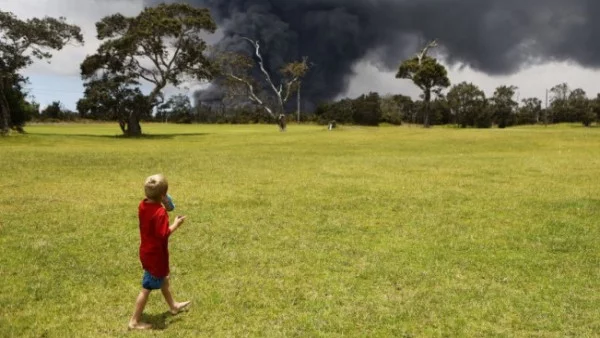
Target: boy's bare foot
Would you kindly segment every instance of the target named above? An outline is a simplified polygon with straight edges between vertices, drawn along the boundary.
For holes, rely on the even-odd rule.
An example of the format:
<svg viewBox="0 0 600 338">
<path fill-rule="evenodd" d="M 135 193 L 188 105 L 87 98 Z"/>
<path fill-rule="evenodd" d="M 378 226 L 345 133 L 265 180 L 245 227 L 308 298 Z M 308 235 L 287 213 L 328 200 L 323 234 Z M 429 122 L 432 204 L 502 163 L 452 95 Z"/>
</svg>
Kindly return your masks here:
<svg viewBox="0 0 600 338">
<path fill-rule="evenodd" d="M 151 329 L 152 327 L 152 325 L 147 323 L 140 322 L 134 323 L 136 322 L 131 322 L 128 324 L 128 328 L 132 330 L 142 330 Z"/>
<path fill-rule="evenodd" d="M 170 309 L 171 314 L 175 315 L 182 311 L 185 308 L 191 303 L 190 301 L 187 301 L 178 303 L 173 304 L 176 306 L 174 308 Z"/>
</svg>

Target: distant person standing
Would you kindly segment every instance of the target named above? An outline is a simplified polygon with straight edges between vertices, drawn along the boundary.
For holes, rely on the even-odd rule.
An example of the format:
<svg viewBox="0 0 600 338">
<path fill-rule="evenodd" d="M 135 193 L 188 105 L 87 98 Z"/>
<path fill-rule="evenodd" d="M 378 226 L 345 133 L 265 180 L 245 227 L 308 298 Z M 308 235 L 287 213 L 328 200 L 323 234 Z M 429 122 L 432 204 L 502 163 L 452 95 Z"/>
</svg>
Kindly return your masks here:
<svg viewBox="0 0 600 338">
<path fill-rule="evenodd" d="M 139 251 L 139 255 L 144 272 L 142 280 L 142 290 L 138 296 L 135 305 L 135 309 L 127 327 L 131 329 L 151 329 L 151 324 L 141 322 L 140 319 L 151 291 L 160 289 L 169 307 L 172 314 L 176 314 L 189 305 L 191 301 L 175 302 L 171 294 L 169 278 L 169 261 L 168 242 L 169 236 L 179 228 L 184 222 L 186 216 L 177 216 L 173 224 L 169 227 L 169 217 L 167 211 L 174 210 L 174 205 L 167 193 L 168 189 L 167 179 L 163 175 L 159 174 L 147 178 L 144 185 L 145 197 L 140 203 L 138 209 L 139 227 L 141 241 Z"/>
<path fill-rule="evenodd" d="M 281 132 L 285 132 L 286 130 L 286 118 L 284 114 L 280 114 L 278 118 L 278 124 Z"/>
</svg>

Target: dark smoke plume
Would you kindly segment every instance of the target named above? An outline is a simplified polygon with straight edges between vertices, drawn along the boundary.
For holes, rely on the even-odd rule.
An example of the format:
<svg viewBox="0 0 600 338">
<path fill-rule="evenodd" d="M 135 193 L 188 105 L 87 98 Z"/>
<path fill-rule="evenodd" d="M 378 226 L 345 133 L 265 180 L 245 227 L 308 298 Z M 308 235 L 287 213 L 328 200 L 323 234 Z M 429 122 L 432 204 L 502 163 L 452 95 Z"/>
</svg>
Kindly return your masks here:
<svg viewBox="0 0 600 338">
<path fill-rule="evenodd" d="M 307 56 L 315 64 L 305 82 L 304 96 L 313 104 L 332 98 L 345 91 L 355 63 L 366 58 L 385 69 L 396 69 L 403 59 L 412 56 L 426 41 L 437 37 L 444 58 L 448 63 L 466 65 L 489 74 L 508 74 L 532 64 L 554 61 L 570 60 L 587 67 L 600 66 L 600 26 L 595 19 L 596 14 L 600 14 L 600 1 L 596 0 L 186 0 L 192 4 L 210 8 L 222 31 L 223 37 L 219 44 L 234 49 L 250 50 L 246 42 L 237 37 L 242 36 L 260 40 L 270 68 L 276 71 L 282 64 Z M 146 0 L 152 5 L 156 0 Z"/>
</svg>

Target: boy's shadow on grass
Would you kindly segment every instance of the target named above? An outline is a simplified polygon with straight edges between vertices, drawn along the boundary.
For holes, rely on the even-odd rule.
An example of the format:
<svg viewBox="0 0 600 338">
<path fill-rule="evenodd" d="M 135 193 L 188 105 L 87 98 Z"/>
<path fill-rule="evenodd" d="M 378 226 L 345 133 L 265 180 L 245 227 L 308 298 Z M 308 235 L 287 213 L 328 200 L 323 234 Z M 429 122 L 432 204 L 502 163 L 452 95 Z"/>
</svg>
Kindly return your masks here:
<svg viewBox="0 0 600 338">
<path fill-rule="evenodd" d="M 176 315 L 171 314 L 169 311 L 167 311 L 160 314 L 142 314 L 141 319 L 142 322 L 148 323 L 152 325 L 152 330 L 165 330 L 169 326 L 181 320 L 180 314 Z"/>
</svg>

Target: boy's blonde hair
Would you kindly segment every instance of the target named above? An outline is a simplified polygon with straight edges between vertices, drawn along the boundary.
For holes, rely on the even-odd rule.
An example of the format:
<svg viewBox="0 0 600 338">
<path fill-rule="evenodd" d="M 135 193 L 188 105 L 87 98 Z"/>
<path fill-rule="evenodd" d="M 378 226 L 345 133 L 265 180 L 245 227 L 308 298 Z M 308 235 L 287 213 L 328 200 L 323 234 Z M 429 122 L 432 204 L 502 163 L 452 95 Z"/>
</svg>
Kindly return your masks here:
<svg viewBox="0 0 600 338">
<path fill-rule="evenodd" d="M 148 177 L 145 181 L 144 186 L 145 194 L 148 199 L 155 201 L 160 201 L 163 196 L 167 193 L 168 189 L 168 182 L 165 176 L 161 174 L 157 174 Z"/>
</svg>

